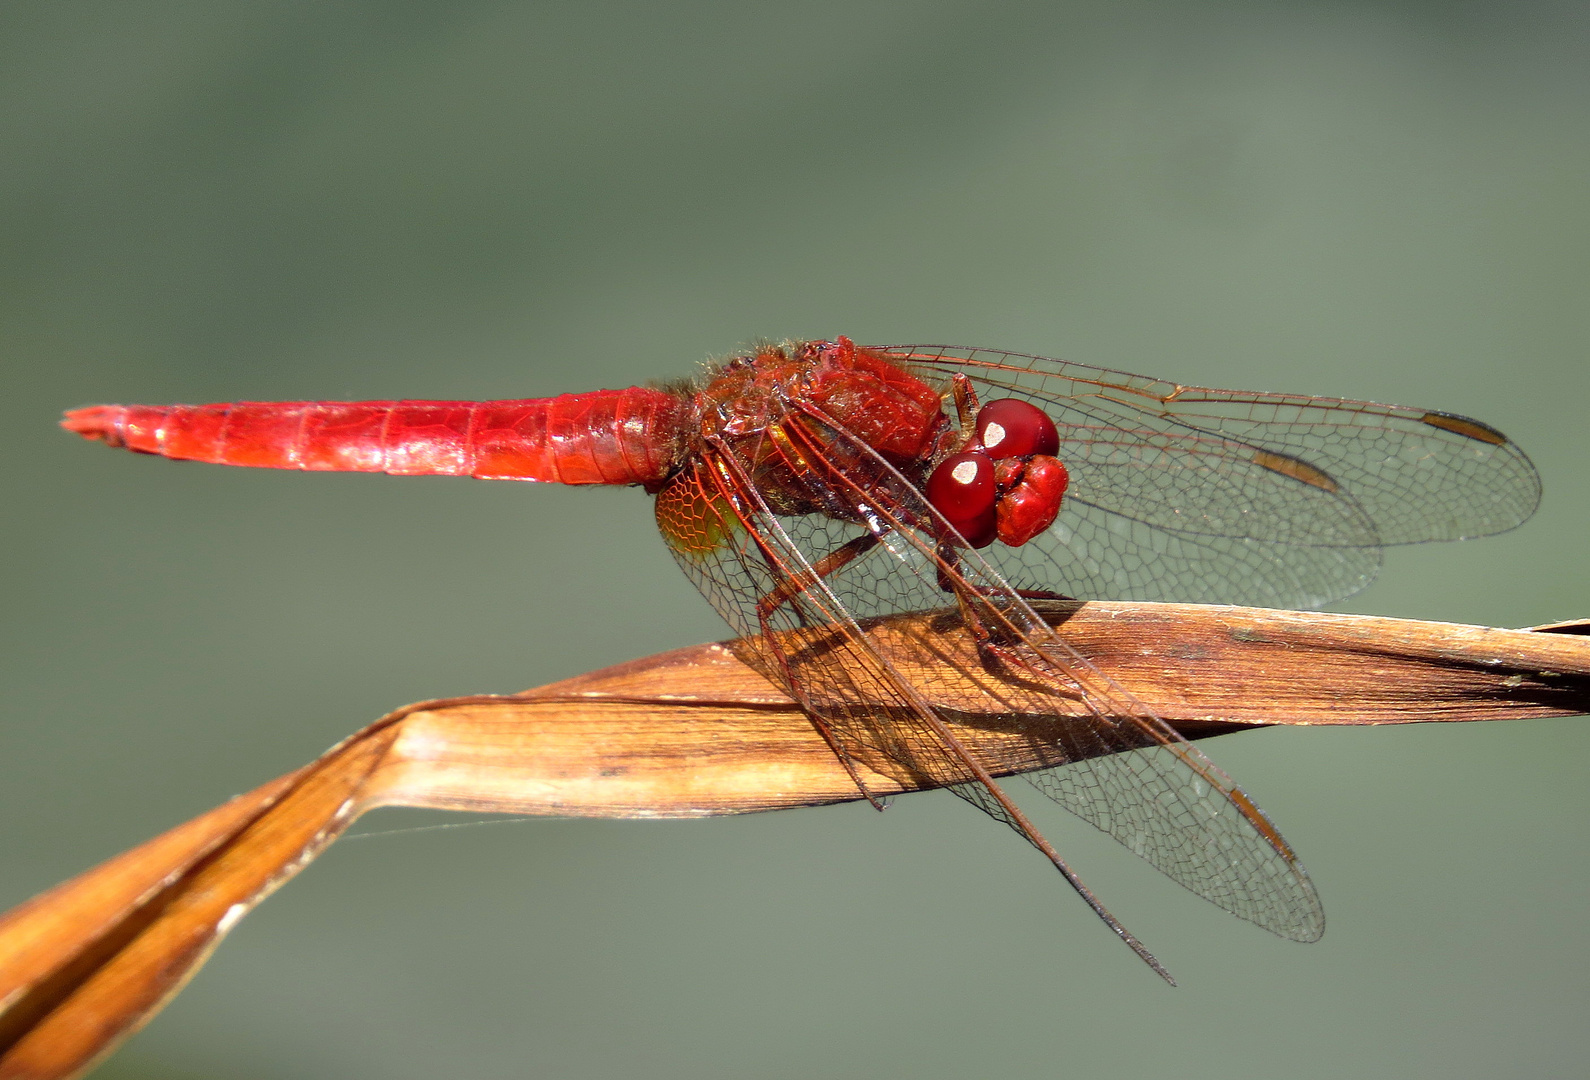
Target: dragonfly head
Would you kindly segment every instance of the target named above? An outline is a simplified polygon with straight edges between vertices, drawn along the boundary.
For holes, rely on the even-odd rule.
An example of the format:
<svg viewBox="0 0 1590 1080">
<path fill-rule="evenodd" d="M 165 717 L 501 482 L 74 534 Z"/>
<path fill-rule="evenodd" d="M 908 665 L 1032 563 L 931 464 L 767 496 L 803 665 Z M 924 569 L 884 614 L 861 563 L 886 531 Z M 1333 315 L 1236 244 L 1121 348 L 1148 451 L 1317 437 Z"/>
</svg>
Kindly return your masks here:
<svg viewBox="0 0 1590 1080">
<path fill-rule="evenodd" d="M 1058 432 L 1052 420 L 1037 407 L 1021 399 L 1005 398 L 988 402 L 977 412 L 973 436 L 957 452 L 939 461 L 923 490 L 930 504 L 944 516 L 973 548 L 986 547 L 996 539 L 1010 546 L 1021 546 L 1044 532 L 1057 517 L 1069 477 L 1064 465 L 1054 455 L 1059 449 Z"/>
</svg>

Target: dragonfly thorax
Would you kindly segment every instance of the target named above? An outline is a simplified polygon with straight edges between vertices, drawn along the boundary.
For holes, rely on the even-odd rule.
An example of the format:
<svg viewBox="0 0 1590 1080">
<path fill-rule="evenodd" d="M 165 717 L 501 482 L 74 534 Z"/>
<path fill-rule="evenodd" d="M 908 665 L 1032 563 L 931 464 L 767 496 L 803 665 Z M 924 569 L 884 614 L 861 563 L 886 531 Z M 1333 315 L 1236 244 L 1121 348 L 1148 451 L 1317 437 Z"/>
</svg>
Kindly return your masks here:
<svg viewBox="0 0 1590 1080">
<path fill-rule="evenodd" d="M 939 391 L 891 362 L 841 338 L 834 342 L 791 342 L 761 346 L 754 354 L 731 361 L 696 395 L 703 435 L 733 438 L 761 436 L 798 415 L 816 423 L 832 419 L 899 468 L 930 458 L 947 424 Z"/>
</svg>

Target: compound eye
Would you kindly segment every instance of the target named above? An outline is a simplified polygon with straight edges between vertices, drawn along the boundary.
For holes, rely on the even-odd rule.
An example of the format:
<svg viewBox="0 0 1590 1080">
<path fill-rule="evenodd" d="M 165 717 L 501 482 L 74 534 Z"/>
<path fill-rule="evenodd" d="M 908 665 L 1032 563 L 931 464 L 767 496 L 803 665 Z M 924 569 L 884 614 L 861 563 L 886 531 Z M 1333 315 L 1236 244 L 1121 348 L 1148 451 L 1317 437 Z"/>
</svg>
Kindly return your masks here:
<svg viewBox="0 0 1590 1080">
<path fill-rule="evenodd" d="M 996 493 L 994 460 L 982 452 L 965 452 L 948 457 L 935 468 L 927 483 L 925 493 L 929 502 L 946 518 L 958 526 L 984 517 L 993 507 Z"/>
<path fill-rule="evenodd" d="M 1042 410 L 1028 402 L 1012 397 L 989 402 L 980 409 L 976 418 L 976 432 L 979 443 L 991 455 L 997 458 L 1027 457 L 1033 455 L 1055 456 L 1059 448 L 1058 432 L 1054 423 Z"/>
<path fill-rule="evenodd" d="M 970 547 L 977 549 L 986 548 L 999 538 L 998 527 L 998 515 L 996 507 L 990 507 L 986 513 L 975 519 L 964 522 L 953 522 L 954 526 Z"/>
</svg>

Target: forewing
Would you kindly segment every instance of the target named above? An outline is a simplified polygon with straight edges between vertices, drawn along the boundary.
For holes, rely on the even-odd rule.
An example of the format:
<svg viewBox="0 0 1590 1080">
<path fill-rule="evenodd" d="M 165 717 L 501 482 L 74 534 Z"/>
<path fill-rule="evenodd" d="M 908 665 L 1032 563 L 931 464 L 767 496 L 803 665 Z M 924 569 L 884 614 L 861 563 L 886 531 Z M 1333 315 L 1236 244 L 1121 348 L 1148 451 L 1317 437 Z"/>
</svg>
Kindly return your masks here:
<svg viewBox="0 0 1590 1080">
<path fill-rule="evenodd" d="M 878 351 L 940 382 L 956 372 L 970 377 L 984 398 L 1011 396 L 1030 400 L 1055 419 L 1061 435 L 1060 457 L 1072 475 L 1066 505 L 1053 531 L 1023 548 L 998 554 L 1013 576 L 1060 574 L 1059 590 L 1082 597 L 1248 602 L 1282 606 L 1313 606 L 1350 594 L 1374 578 L 1382 545 L 1483 536 L 1515 527 L 1532 513 L 1541 495 L 1538 475 L 1521 449 L 1483 423 L 1430 410 L 1333 399 L 1192 387 L 1056 360 L 990 350 L 927 346 L 887 346 Z"/>
<path fill-rule="evenodd" d="M 983 760 L 975 737 L 950 750 L 923 715 L 1027 733 L 1030 765 L 1050 767 L 1033 778 L 1040 791 L 1118 840 L 1176 881 L 1229 911 L 1289 938 L 1313 941 L 1323 930 L 1323 914 L 1305 872 L 1275 830 L 1221 771 L 1057 637 L 986 562 L 970 553 L 951 568 L 940 563 L 932 532 L 946 528 L 908 481 L 829 418 L 809 414 L 786 425 L 790 440 L 813 470 L 805 480 L 809 500 L 826 500 L 833 513 L 776 514 L 751 490 L 740 493 L 738 541 L 719 545 L 710 556 L 674 549 L 690 575 L 742 635 L 769 631 L 769 664 L 829 731 L 841 754 L 886 773 L 893 768 L 953 790 L 1008 824 L 1012 819 L 980 788 L 961 754 L 990 774 L 1009 767 L 1008 758 Z M 997 649 L 946 657 L 942 640 L 866 637 L 860 623 L 874 616 L 954 606 L 954 598 L 940 587 L 941 573 L 948 573 Z M 821 578 L 812 570 L 843 545 L 869 535 L 878 541 L 870 550 Z M 791 596 L 773 615 L 757 616 L 756 598 L 783 587 Z M 729 471 L 753 477 L 755 454 L 727 449 Z"/>
</svg>

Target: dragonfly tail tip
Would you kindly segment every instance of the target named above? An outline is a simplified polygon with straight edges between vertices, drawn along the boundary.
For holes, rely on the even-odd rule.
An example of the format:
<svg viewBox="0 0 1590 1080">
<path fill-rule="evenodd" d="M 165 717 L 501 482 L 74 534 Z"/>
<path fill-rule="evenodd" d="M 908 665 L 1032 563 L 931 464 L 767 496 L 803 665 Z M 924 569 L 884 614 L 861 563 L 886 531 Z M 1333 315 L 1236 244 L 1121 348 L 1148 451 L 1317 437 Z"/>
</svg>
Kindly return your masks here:
<svg viewBox="0 0 1590 1080">
<path fill-rule="evenodd" d="M 92 406 L 66 411 L 59 425 L 64 429 L 90 440 L 105 440 L 113 429 L 110 406 Z"/>
</svg>

